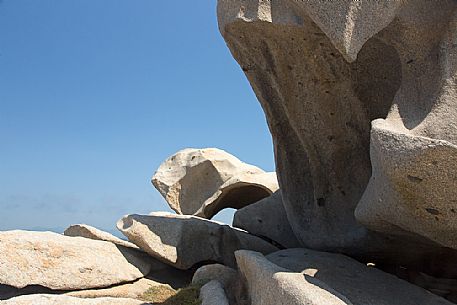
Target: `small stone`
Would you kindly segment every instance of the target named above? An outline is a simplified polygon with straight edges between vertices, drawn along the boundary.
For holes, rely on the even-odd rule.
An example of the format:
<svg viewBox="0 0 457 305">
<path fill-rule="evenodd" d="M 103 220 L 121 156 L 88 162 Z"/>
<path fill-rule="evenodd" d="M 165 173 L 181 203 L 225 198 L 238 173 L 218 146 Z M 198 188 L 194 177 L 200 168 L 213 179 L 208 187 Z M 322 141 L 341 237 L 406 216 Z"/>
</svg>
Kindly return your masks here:
<svg viewBox="0 0 457 305">
<path fill-rule="evenodd" d="M 232 268 L 219 264 L 212 264 L 206 265 L 201 267 L 196 270 L 192 279 L 192 284 L 205 284 L 210 281 L 217 280 L 223 287 L 227 287 L 236 279 L 238 274 L 236 270 Z"/>
<path fill-rule="evenodd" d="M 200 291 L 200 298 L 202 302 L 201 305 L 229 305 L 229 302 L 225 293 L 223 286 L 216 280 L 212 280 L 203 286 Z"/>
</svg>

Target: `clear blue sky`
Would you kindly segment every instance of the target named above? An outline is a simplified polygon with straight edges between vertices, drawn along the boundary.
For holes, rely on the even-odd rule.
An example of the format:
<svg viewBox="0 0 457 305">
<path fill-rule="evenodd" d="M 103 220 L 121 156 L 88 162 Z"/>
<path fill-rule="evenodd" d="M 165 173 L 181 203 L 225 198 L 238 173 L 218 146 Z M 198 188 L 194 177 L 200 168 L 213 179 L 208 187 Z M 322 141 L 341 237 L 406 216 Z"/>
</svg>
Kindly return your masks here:
<svg viewBox="0 0 457 305">
<path fill-rule="evenodd" d="M 150 178 L 164 158 L 185 147 L 219 147 L 242 159 L 269 171 L 274 170 L 272 147 L 263 112 L 241 70 L 230 54 L 218 31 L 215 0 L 183 1 L 121 0 L 1 0 L 0 6 L 0 229 L 61 229 L 72 223 L 86 223 L 112 231 L 118 218 L 127 213 L 146 213 L 157 210 L 167 210 L 168 206 L 150 183 Z"/>
</svg>

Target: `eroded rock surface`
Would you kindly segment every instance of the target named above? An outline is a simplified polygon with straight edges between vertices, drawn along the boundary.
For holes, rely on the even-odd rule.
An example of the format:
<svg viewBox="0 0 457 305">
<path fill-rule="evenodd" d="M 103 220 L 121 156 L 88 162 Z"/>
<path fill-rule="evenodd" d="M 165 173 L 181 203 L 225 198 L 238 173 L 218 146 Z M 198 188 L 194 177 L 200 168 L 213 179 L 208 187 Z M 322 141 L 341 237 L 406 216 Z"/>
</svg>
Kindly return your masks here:
<svg viewBox="0 0 457 305">
<path fill-rule="evenodd" d="M 299 242 L 306 247 L 328 251 L 341 252 L 366 259 L 373 256 L 422 267 L 423 261 L 432 260 L 447 247 L 454 247 L 456 218 L 452 216 L 456 207 L 454 153 L 457 136 L 457 99 L 455 93 L 455 12 L 457 2 L 449 0 L 439 0 L 439 4 L 424 0 L 414 1 L 294 1 L 218 0 L 219 28 L 229 48 L 250 82 L 265 112 L 274 143 L 277 171 L 288 220 Z M 371 165 L 370 158 L 370 130 L 371 134 Z"/>
<path fill-rule="evenodd" d="M 419 235 L 447 247 L 457 249 L 456 231 L 457 227 L 457 190 L 456 186 L 457 176 L 457 94 L 456 90 L 457 62 L 457 51 L 456 36 L 457 30 L 456 1 L 443 1 L 436 5 L 426 1 L 407 1 L 391 25 L 379 34 L 379 38 L 393 46 L 398 54 L 402 78 L 401 85 L 393 100 L 391 109 L 387 117 L 373 122 L 371 136 L 371 155 L 373 174 L 356 211 L 357 220 L 372 229 L 402 236 Z"/>
<path fill-rule="evenodd" d="M 267 173 L 257 167 L 245 163 L 233 156 L 222 150 L 213 148 L 205 149 L 184 149 L 167 159 L 159 168 L 152 178 L 152 183 L 163 196 L 173 210 L 180 214 L 193 215 L 209 219 L 221 210 L 229 207 L 237 209 L 250 204 L 268 196 L 278 189 L 276 173 Z"/>
<path fill-rule="evenodd" d="M 296 273 L 284 268 L 277 266 L 265 258 L 262 254 L 250 251 L 241 250 L 236 252 L 236 258 L 240 271 L 246 279 L 251 303 L 251 305 L 353 305 L 343 296 L 329 287 L 324 283 L 312 277 L 307 277 L 300 273 Z"/>
<path fill-rule="evenodd" d="M 132 283 L 128 283 L 115 286 L 107 288 L 97 289 L 84 290 L 72 291 L 64 294 L 66 295 L 81 298 L 93 298 L 110 297 L 121 298 L 140 299 L 146 291 L 152 287 L 157 287 L 161 286 L 169 289 L 173 289 L 169 285 L 160 283 L 150 279 L 142 278 Z"/>
<path fill-rule="evenodd" d="M 135 250 L 117 246 L 109 242 L 92 240 L 80 237 L 71 237 L 49 232 L 8 231 L 0 233 L 0 284 L 21 288 L 31 285 L 38 285 L 57 290 L 71 290 L 104 287 L 125 282 L 133 281 L 149 273 L 151 266 L 145 254 Z"/>
<path fill-rule="evenodd" d="M 224 287 L 228 287 L 232 282 L 236 280 L 238 274 L 236 270 L 232 268 L 219 264 L 211 264 L 200 267 L 196 271 L 192 279 L 192 284 L 205 284 L 210 281 L 215 280 L 220 283 Z"/>
<path fill-rule="evenodd" d="M 394 50 L 377 40 L 366 44 L 354 63 L 349 63 L 334 45 L 323 30 L 314 22 L 304 2 L 287 0 L 271 2 L 220 0 L 218 4 L 219 28 L 233 55 L 246 74 L 265 112 L 274 143 L 277 170 L 284 204 L 292 229 L 302 245 L 319 249 L 357 251 L 360 244 L 371 238 L 369 232 L 355 220 L 354 211 L 370 177 L 369 140 L 371 120 L 387 114 L 391 101 L 400 85 L 400 79 L 396 74 L 397 59 Z M 341 15 L 347 11 L 336 4 L 335 9 L 342 8 Z M 376 83 L 379 92 L 371 92 Z M 371 73 L 376 65 L 377 73 Z M 369 103 L 377 106 L 371 108 Z"/>
<path fill-rule="evenodd" d="M 277 191 L 272 195 L 239 210 L 235 213 L 233 221 L 233 226 L 245 230 L 250 233 L 257 236 L 265 237 L 286 248 L 291 248 L 300 247 L 300 244 L 295 235 L 289 223 L 286 212 L 283 205 L 281 192 Z"/>
<path fill-rule="evenodd" d="M 441 304 L 451 305 L 452 303 L 426 290 L 409 283 L 373 267 L 369 267 L 343 255 L 316 251 L 305 249 L 287 249 L 268 255 L 267 259 L 276 265 L 294 272 L 302 273 L 305 279 L 312 278 L 318 280 L 349 300 L 352 305 L 410 305 L 423 304 L 436 305 Z"/>
<path fill-rule="evenodd" d="M 188 269 L 198 263 L 211 261 L 220 263 L 229 266 L 235 266 L 234 251 L 241 249 L 249 249 L 264 253 L 269 253 L 277 251 L 276 247 L 261 239 L 245 232 L 220 223 L 193 216 L 179 215 L 163 212 L 159 212 L 148 215 L 128 215 L 119 220 L 117 227 L 129 240 L 154 257 L 179 269 Z"/>
<path fill-rule="evenodd" d="M 216 280 L 212 280 L 203 286 L 200 290 L 200 295 L 201 305 L 229 305 L 229 302 L 225 293 L 223 286 Z"/>
</svg>

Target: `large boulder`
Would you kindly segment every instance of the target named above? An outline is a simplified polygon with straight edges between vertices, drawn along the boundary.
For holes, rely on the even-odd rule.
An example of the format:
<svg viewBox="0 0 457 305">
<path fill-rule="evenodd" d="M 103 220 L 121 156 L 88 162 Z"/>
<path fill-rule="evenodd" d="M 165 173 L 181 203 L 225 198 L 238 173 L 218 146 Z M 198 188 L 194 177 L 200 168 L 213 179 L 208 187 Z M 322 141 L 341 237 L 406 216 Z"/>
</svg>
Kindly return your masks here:
<svg viewBox="0 0 457 305">
<path fill-rule="evenodd" d="M 233 222 L 233 226 L 245 230 L 250 233 L 257 236 L 265 237 L 286 248 L 292 248 L 299 247 L 300 245 L 289 223 L 283 204 L 281 192 L 278 190 L 277 192 L 253 204 L 247 206 L 237 211 L 234 216 Z"/>
<path fill-rule="evenodd" d="M 133 281 L 149 273 L 151 267 L 148 257 L 143 253 L 133 249 L 117 246 L 109 242 L 95 240 L 79 237 L 69 237 L 49 232 L 9 231 L 0 232 L 0 284 L 21 288 L 32 285 L 37 285 L 57 290 L 71 290 L 104 287 L 125 282 Z"/>
<path fill-rule="evenodd" d="M 373 122 L 371 149 L 373 174 L 369 184 L 356 210 L 357 219 L 371 229 L 407 237 L 417 235 L 423 236 L 444 246 L 457 249 L 457 146 L 447 141 L 416 135 L 410 132 L 400 131 L 387 120 L 377 120 Z"/>
<path fill-rule="evenodd" d="M 152 178 L 152 183 L 163 196 L 171 208 L 179 214 L 194 215 L 209 219 L 223 209 L 229 207 L 238 209 L 268 196 L 279 188 L 275 172 L 267 173 L 257 167 L 245 163 L 224 151 L 216 148 L 207 148 L 205 149 L 185 149 L 178 152 L 162 163 Z"/>
<path fill-rule="evenodd" d="M 370 43 L 354 63 L 349 63 L 345 57 L 353 57 L 353 46 L 344 57 L 335 46 L 336 36 L 347 31 L 334 29 L 333 39 L 328 38 L 331 27 L 345 27 L 344 20 L 352 1 L 342 1 L 339 5 L 322 4 L 326 9 L 318 7 L 324 1 L 294 1 L 218 0 L 219 28 L 233 55 L 244 71 L 265 111 L 275 148 L 276 165 L 285 209 L 291 226 L 302 245 L 313 248 L 338 251 L 343 248 L 355 253 L 364 241 L 370 238 L 368 231 L 355 220 L 354 211 L 370 177 L 369 140 L 371 119 L 387 114 L 391 100 L 399 86 L 400 79 L 395 68 L 397 61 L 393 50 L 380 42 Z M 379 93 L 370 91 L 376 83 Z M 324 30 L 314 20 L 326 25 Z M 329 17 L 318 17 L 319 13 L 327 14 Z M 364 83 L 357 87 L 359 78 Z M 378 73 L 371 73 L 375 66 Z M 363 40 L 369 39 L 365 33 Z M 330 16 L 343 16 L 336 19 Z"/>
<path fill-rule="evenodd" d="M 354 305 L 415 305 L 419 304 L 424 305 L 452 305 L 448 301 L 423 289 L 373 267 L 369 267 L 365 264 L 360 263 L 344 255 L 315 251 L 307 249 L 288 249 L 270 254 L 266 258 L 276 265 L 294 272 L 302 273 L 303 280 L 312 279 L 320 281 L 340 295 L 342 295 Z"/>
<path fill-rule="evenodd" d="M 296 273 L 284 268 L 277 266 L 265 258 L 262 254 L 250 251 L 241 250 L 236 252 L 236 257 L 239 269 L 247 283 L 250 300 L 250 305 L 352 305 L 345 297 L 334 291 L 324 283 L 312 277 L 307 277 L 300 273 Z"/>
<path fill-rule="evenodd" d="M 264 253 L 269 253 L 277 251 L 276 247 L 261 239 L 238 229 L 212 221 L 193 216 L 179 215 L 163 212 L 157 212 L 150 215 L 129 215 L 122 218 L 117 224 L 118 229 L 130 240 L 152 256 L 179 269 L 188 269 L 198 263 L 213 261 L 230 266 L 235 266 L 234 251 L 241 249 L 249 249 Z"/>
<path fill-rule="evenodd" d="M 367 260 L 374 254 L 397 263 L 421 266 L 454 245 L 455 221 L 455 180 L 456 170 L 453 165 L 457 140 L 455 73 L 455 11 L 457 3 L 451 0 L 440 0 L 438 4 L 426 0 L 388 1 L 306 1 L 290 0 L 268 1 L 246 0 L 218 0 L 219 28 L 230 50 L 249 80 L 265 112 L 274 143 L 277 172 L 287 216 L 297 239 L 305 247 L 348 254 Z M 387 120 L 376 121 L 371 135 L 373 174 L 370 159 L 370 138 L 371 122 L 380 118 Z M 356 219 L 354 213 L 360 201 Z M 454 252 L 446 258 L 457 257 Z M 404 157 L 396 159 L 400 151 Z"/>
<path fill-rule="evenodd" d="M 113 298 L 109 297 L 103 298 L 90 298 L 86 299 L 62 295 L 40 294 L 30 295 L 20 296 L 1 302 L 2 305 L 145 305 L 149 304 L 139 300 L 124 298 Z"/>
<path fill-rule="evenodd" d="M 107 232 L 105 232 L 94 227 L 84 224 L 76 224 L 70 226 L 64 231 L 64 235 L 66 236 L 79 237 L 83 237 L 96 240 L 101 240 L 111 242 L 117 245 L 130 248 L 139 249 L 136 245 L 127 241 L 121 239 Z"/>
</svg>

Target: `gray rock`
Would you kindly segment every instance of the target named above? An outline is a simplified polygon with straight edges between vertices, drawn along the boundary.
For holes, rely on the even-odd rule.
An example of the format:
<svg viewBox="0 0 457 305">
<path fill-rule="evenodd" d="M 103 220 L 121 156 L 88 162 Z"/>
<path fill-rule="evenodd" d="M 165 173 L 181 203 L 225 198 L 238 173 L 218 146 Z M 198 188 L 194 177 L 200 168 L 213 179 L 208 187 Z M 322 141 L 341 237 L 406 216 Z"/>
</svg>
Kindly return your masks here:
<svg viewBox="0 0 457 305">
<path fill-rule="evenodd" d="M 221 284 L 216 280 L 212 280 L 203 286 L 200 291 L 200 295 L 201 305 L 229 305 L 229 302 L 225 293 L 224 289 Z"/>
<path fill-rule="evenodd" d="M 237 227 L 257 236 L 265 237 L 286 248 L 292 248 L 299 247 L 300 244 L 291 228 L 283 205 L 281 192 L 278 190 L 273 194 L 253 204 L 247 206 L 237 211 L 234 216 L 233 222 L 233 226 Z"/>
<path fill-rule="evenodd" d="M 49 232 L 6 231 L 0 233 L 0 284 L 21 288 L 32 285 L 38 285 L 57 290 L 72 290 L 105 287 L 125 282 L 133 281 L 149 273 L 151 266 L 145 254 L 135 250 L 114 245 L 110 242 L 98 241 L 80 237 L 69 237 Z"/>
<path fill-rule="evenodd" d="M 218 0 L 219 28 L 229 48 L 250 82 L 265 112 L 273 140 L 278 178 L 288 220 L 298 240 L 304 247 L 347 254 L 360 258 L 368 259 L 375 255 L 379 258 L 416 267 L 427 265 L 445 250 L 443 245 L 452 245 L 454 220 L 449 220 L 456 203 L 446 199 L 456 194 L 444 188 L 452 187 L 455 171 L 452 164 L 444 173 L 443 178 L 432 178 L 429 189 L 435 187 L 433 194 L 425 197 L 438 201 L 430 203 L 431 213 L 442 212 L 444 216 L 422 214 L 424 202 L 423 192 L 415 193 L 415 185 L 409 182 L 406 186 L 407 198 L 402 198 L 395 208 L 390 209 L 394 202 L 390 198 L 404 186 L 403 180 L 393 181 L 388 177 L 370 180 L 372 170 L 370 159 L 370 122 L 381 117 L 396 131 L 414 136 L 426 137 L 450 142 L 437 160 L 446 155 L 453 162 L 452 146 L 457 143 L 457 111 L 455 93 L 455 16 L 456 1 L 440 0 L 438 4 L 428 1 L 340 1 L 336 4 L 329 1 L 294 1 Z M 382 165 L 394 157 L 398 148 L 409 144 L 393 140 L 385 145 L 388 150 L 377 155 L 372 146 L 373 178 L 387 175 L 375 163 Z M 397 164 L 404 176 L 414 176 L 419 167 L 426 168 L 428 164 L 414 165 L 409 164 Z M 370 181 L 370 185 L 361 202 L 357 217 L 363 224 L 356 220 L 355 210 Z M 455 258 L 445 269 L 452 270 L 457 258 L 454 252 L 445 259 Z M 417 208 L 421 213 L 413 225 L 410 215 Z M 409 161 L 424 162 L 433 159 L 427 157 L 413 158 Z M 406 215 L 403 222 L 398 221 L 404 210 Z M 432 225 L 430 220 L 438 216 L 437 224 Z M 385 182 L 392 183 L 388 186 L 377 185 Z M 371 190 L 386 190 L 381 194 Z M 372 139 L 378 135 L 374 129 Z M 438 238 L 440 228 L 444 234 Z M 367 230 L 367 226 L 379 232 Z"/>
<path fill-rule="evenodd" d="M 251 305 L 352 305 L 352 303 L 343 296 L 329 287 L 324 283 L 313 277 L 299 273 L 296 273 L 284 268 L 277 266 L 265 258 L 262 254 L 250 251 L 242 250 L 236 252 L 236 257 L 238 265 L 240 271 L 246 279 L 251 302 Z"/>
<path fill-rule="evenodd" d="M 291 0 L 304 11 L 305 11 L 314 22 L 323 31 L 333 44 L 349 62 L 355 61 L 360 50 L 367 40 L 376 34 L 391 23 L 401 7 L 402 1 L 376 0 L 378 1 L 364 0 L 355 1 L 351 0 L 342 0 L 335 2 L 330 1 L 312 0 L 303 1 L 297 0 Z"/>
<path fill-rule="evenodd" d="M 456 185 L 457 173 L 457 146 L 447 141 L 437 140 L 400 131 L 393 129 L 386 120 L 375 120 L 373 124 L 371 150 L 373 169 L 373 175 L 367 188 L 356 210 L 356 218 L 367 226 L 375 230 L 408 237 L 418 234 L 445 246 L 457 249 L 457 189 Z"/>
<path fill-rule="evenodd" d="M 443 0 L 436 5 L 427 1 L 409 1 L 404 4 L 395 22 L 380 34 L 380 38 L 393 46 L 397 52 L 400 64 L 397 72 L 402 75 L 401 85 L 392 102 L 392 107 L 387 117 L 372 122 L 371 143 L 372 176 L 365 192 L 356 210 L 356 216 L 359 221 L 373 230 L 406 237 L 419 235 L 447 247 L 457 249 L 456 231 L 457 227 L 457 208 L 456 191 L 457 169 L 456 165 L 457 155 L 457 95 L 456 91 L 457 47 L 455 35 L 457 21 L 456 16 L 457 2 Z"/>
<path fill-rule="evenodd" d="M 166 200 L 171 208 L 179 214 L 194 215 L 209 219 L 223 209 L 229 207 L 237 209 L 250 204 L 268 196 L 278 189 L 276 173 L 267 173 L 257 167 L 245 163 L 224 151 L 216 148 L 207 148 L 205 149 L 185 149 L 178 152 L 162 163 L 152 179 L 153 184 Z"/>
<path fill-rule="evenodd" d="M 299 272 L 303 274 L 305 278 L 311 277 L 325 284 L 332 289 L 342 295 L 354 305 L 415 305 L 419 304 L 424 305 L 435 305 L 442 304 L 450 305 L 450 302 L 423 289 L 377 269 L 360 263 L 344 255 L 321 252 L 305 249 L 287 249 L 268 255 L 267 259 L 273 263 L 281 267 L 295 272 Z"/>
<path fill-rule="evenodd" d="M 293 231 L 302 245 L 312 248 L 339 251 L 344 250 L 359 255 L 362 247 L 369 248 L 365 244 L 374 237 L 355 220 L 354 211 L 370 177 L 369 140 L 370 120 L 387 114 L 392 99 L 399 86 L 400 79 L 393 68 L 397 65 L 392 49 L 378 41 L 368 41 L 358 55 L 358 60 L 351 64 L 342 56 L 319 26 L 315 24 L 305 6 L 291 1 L 262 2 L 250 0 L 218 0 L 218 16 L 220 30 L 235 58 L 241 66 L 257 95 L 266 115 L 275 147 L 276 166 L 286 213 Z M 373 86 L 377 86 L 380 93 L 372 91 Z M 372 72 L 372 65 L 377 67 L 377 73 Z M 367 105 L 368 101 L 376 106 Z"/>
<path fill-rule="evenodd" d="M 228 266 L 235 266 L 234 251 L 241 249 L 250 249 L 264 253 L 269 253 L 277 251 L 276 247 L 261 239 L 238 229 L 212 221 L 193 216 L 179 215 L 163 212 L 157 212 L 150 215 L 129 215 L 122 218 L 117 224 L 118 229 L 130 240 L 152 256 L 179 269 L 188 269 L 199 262 L 218 262 Z"/>
<path fill-rule="evenodd" d="M 139 249 L 137 246 L 132 243 L 123 240 L 107 232 L 105 232 L 91 226 L 83 224 L 76 224 L 72 225 L 65 230 L 64 233 L 65 236 L 79 237 L 83 237 L 96 240 L 101 240 L 111 242 L 117 245 L 130 248 Z"/>
<path fill-rule="evenodd" d="M 235 269 L 219 264 L 212 264 L 206 265 L 201 267 L 196 270 L 192 279 L 192 284 L 205 284 L 210 281 L 215 280 L 220 283 L 224 287 L 228 287 L 233 281 L 237 279 L 237 272 Z"/>
<path fill-rule="evenodd" d="M 19 296 L 5 301 L 1 301 L 1 305 L 142 305 L 140 304 L 146 305 L 149 304 L 138 300 L 123 298 L 91 298 L 87 299 L 68 296 L 62 295 L 55 295 L 37 294 L 35 295 L 31 295 Z"/>
</svg>

